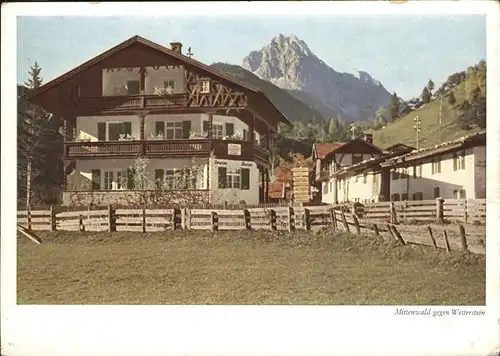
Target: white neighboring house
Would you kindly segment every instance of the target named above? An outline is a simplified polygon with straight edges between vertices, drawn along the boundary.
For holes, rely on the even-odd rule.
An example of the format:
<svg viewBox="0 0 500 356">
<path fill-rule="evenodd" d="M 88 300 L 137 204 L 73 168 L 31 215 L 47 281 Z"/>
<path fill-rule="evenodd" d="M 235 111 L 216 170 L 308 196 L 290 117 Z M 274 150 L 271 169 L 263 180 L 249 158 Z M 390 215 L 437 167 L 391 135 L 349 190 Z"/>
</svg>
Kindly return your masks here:
<svg viewBox="0 0 500 356">
<path fill-rule="evenodd" d="M 372 135 L 366 134 L 364 138 L 358 138 L 339 145 L 325 155 L 324 160 L 326 164 L 328 175 L 324 175 L 321 180 L 322 203 L 334 204 L 343 200 L 343 194 L 335 173 L 344 168 L 367 160 L 380 158 L 383 153 L 381 149 L 373 145 Z"/>
<path fill-rule="evenodd" d="M 481 132 L 431 147 L 404 153 L 400 151 L 387 154 L 378 159 L 370 159 L 355 165 L 345 167 L 334 174 L 338 181 L 339 202 L 367 202 L 413 200 L 428 200 L 440 197 L 447 199 L 484 199 L 486 195 L 486 162 L 485 158 L 486 148 L 486 132 Z"/>
</svg>

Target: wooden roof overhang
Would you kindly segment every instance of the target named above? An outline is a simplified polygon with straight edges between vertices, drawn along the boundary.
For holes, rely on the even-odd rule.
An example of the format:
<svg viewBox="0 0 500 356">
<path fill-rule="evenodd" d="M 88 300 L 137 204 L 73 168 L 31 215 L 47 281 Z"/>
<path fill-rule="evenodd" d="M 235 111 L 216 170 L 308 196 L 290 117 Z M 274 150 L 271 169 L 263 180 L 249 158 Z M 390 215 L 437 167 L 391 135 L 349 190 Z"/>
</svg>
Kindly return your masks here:
<svg viewBox="0 0 500 356">
<path fill-rule="evenodd" d="M 353 153 L 376 154 L 381 154 L 384 152 L 380 148 L 360 138 L 358 138 L 347 142 L 335 149 L 331 151 L 325 155 L 324 159 L 329 161 L 333 161 L 333 156 L 337 153 Z"/>
<path fill-rule="evenodd" d="M 210 112 L 226 115 L 236 115 L 248 125 L 252 119 L 244 112 L 251 112 L 255 117 L 255 129 L 259 132 L 277 132 L 277 125 L 282 122 L 291 126 L 291 122 L 271 101 L 260 89 L 240 81 L 225 73 L 218 71 L 211 67 L 156 43 L 139 36 L 134 36 L 62 75 L 30 92 L 24 97 L 32 102 L 59 116 L 68 117 L 76 117 L 77 96 L 76 85 L 86 77 L 92 77 L 97 78 L 97 71 L 91 72 L 95 67 L 99 68 L 99 77 L 101 68 L 112 67 L 135 67 L 171 64 L 184 66 L 186 70 L 217 81 L 233 90 L 244 93 L 248 99 L 244 107 L 232 108 L 188 108 L 183 112 Z M 118 53 L 129 49 L 142 54 L 149 50 L 147 63 L 143 62 L 134 55 L 119 56 Z"/>
</svg>

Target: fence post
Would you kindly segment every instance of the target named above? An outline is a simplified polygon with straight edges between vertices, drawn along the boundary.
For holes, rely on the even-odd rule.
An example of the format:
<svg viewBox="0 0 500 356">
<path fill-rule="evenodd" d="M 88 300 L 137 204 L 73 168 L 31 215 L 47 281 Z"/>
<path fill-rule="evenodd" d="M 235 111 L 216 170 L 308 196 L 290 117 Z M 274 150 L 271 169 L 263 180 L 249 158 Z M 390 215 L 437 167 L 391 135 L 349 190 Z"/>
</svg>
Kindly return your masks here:
<svg viewBox="0 0 500 356">
<path fill-rule="evenodd" d="M 50 205 L 50 220 L 51 232 L 56 231 L 56 217 L 53 205 Z"/>
<path fill-rule="evenodd" d="M 306 231 L 310 231 L 311 225 L 310 217 L 310 213 L 309 209 L 305 208 L 304 209 L 304 226 Z"/>
<path fill-rule="evenodd" d="M 331 222 L 332 226 L 332 230 L 335 231 L 337 230 L 337 226 L 336 213 L 334 208 L 330 208 L 329 212 L 330 214 Z"/>
<path fill-rule="evenodd" d="M 294 211 L 293 207 L 289 206 L 287 210 L 288 210 L 288 231 L 291 232 L 295 229 L 293 228 L 295 228 L 293 219 L 294 215 Z"/>
<path fill-rule="evenodd" d="M 245 223 L 245 229 L 249 230 L 250 228 L 251 230 L 251 220 L 250 213 L 248 209 L 244 209 L 243 211 Z"/>
<path fill-rule="evenodd" d="M 112 232 L 116 231 L 116 221 L 115 210 L 110 204 L 108 207 L 108 232 Z"/>
<path fill-rule="evenodd" d="M 78 217 L 79 221 L 78 223 L 79 225 L 79 230 L 80 232 L 84 232 L 85 230 L 85 226 L 83 222 L 83 218 L 82 214 L 79 214 L 79 219 Z"/>
<path fill-rule="evenodd" d="M 390 226 L 393 232 L 396 239 L 400 244 L 404 246 L 406 244 L 401 235 L 397 229 L 395 225 L 392 225 Z"/>
<path fill-rule="evenodd" d="M 187 225 L 186 222 L 186 208 L 181 208 L 181 229 L 185 230 Z"/>
<path fill-rule="evenodd" d="M 376 223 L 374 223 L 372 224 L 374 232 L 374 233 L 376 236 L 380 236 L 380 233 L 378 227 Z"/>
<path fill-rule="evenodd" d="M 451 248 L 449 242 L 447 232 L 448 231 L 444 230 L 444 235 L 446 247 L 446 249 L 448 253 L 451 252 Z"/>
<path fill-rule="evenodd" d="M 271 230 L 273 231 L 277 230 L 276 215 L 276 211 L 274 209 L 270 209 L 270 222 L 269 220 Z"/>
<path fill-rule="evenodd" d="M 146 212 L 144 206 L 142 209 L 142 222 L 141 220 L 142 232 L 145 233 L 146 231 Z"/>
<path fill-rule="evenodd" d="M 439 197 L 440 198 L 436 198 L 436 221 L 438 224 L 442 224 L 444 220 L 443 204 L 444 200 L 443 198 Z"/>
<path fill-rule="evenodd" d="M 468 212 L 467 199 L 464 199 L 464 222 L 467 223 L 468 219 Z"/>
<path fill-rule="evenodd" d="M 346 232 L 350 233 L 350 230 L 349 225 L 346 218 L 345 213 L 342 209 L 341 214 L 342 219 Z"/>
<path fill-rule="evenodd" d="M 432 229 L 431 226 L 429 226 L 427 227 L 434 247 L 437 248 L 437 243 L 433 235 Z"/>
<path fill-rule="evenodd" d="M 397 215 L 396 211 L 395 204 L 392 200 L 390 203 L 390 223 L 392 224 L 396 224 L 397 222 Z"/>
<path fill-rule="evenodd" d="M 185 226 L 187 230 L 190 230 L 191 228 L 191 209 L 189 208 L 184 208 L 186 209 L 185 214 Z"/>
<path fill-rule="evenodd" d="M 27 226 L 28 230 L 31 230 L 31 211 L 29 208 L 27 211 Z"/>
<path fill-rule="evenodd" d="M 217 213 L 212 211 L 211 214 L 211 223 L 212 231 L 217 231 L 218 229 L 218 217 Z"/>
<path fill-rule="evenodd" d="M 357 235 L 358 234 L 361 234 L 361 229 L 359 223 L 359 221 L 356 215 L 357 214 L 352 214 L 352 216 L 356 230 Z"/>
<path fill-rule="evenodd" d="M 176 230 L 177 228 L 177 216 L 179 212 L 179 209 L 174 207 L 172 210 L 171 225 L 172 223 L 172 230 Z"/>
<path fill-rule="evenodd" d="M 467 241 L 466 236 L 465 229 L 463 225 L 459 225 L 459 226 L 461 241 L 462 250 L 467 251 L 468 249 Z"/>
</svg>

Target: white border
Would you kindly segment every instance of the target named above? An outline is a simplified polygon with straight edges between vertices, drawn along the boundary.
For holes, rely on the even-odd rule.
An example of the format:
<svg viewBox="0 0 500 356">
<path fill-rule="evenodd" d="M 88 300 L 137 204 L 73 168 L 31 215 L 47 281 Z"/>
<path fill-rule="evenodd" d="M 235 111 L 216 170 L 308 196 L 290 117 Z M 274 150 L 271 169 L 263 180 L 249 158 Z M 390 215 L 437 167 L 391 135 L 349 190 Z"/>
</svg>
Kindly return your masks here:
<svg viewBox="0 0 500 356">
<path fill-rule="evenodd" d="M 498 239 L 500 171 L 495 161 L 500 161 L 498 148 L 500 102 L 492 98 L 500 98 L 499 21 L 498 15 L 499 5 L 494 1 L 413 1 L 408 3 L 366 2 L 260 2 L 138 3 L 8 3 L 2 5 L 2 60 L 1 109 L 2 114 L 1 167 L 2 177 L 1 192 L 2 222 L 1 281 L 2 354 L 11 355 L 171 355 L 227 355 L 259 354 L 314 355 L 341 354 L 370 355 L 374 354 L 389 355 L 492 355 L 499 346 L 499 258 L 500 244 Z M 41 16 L 99 16 L 148 15 L 152 13 L 189 16 L 271 16 L 337 15 L 410 14 L 487 14 L 488 117 L 487 234 L 487 317 L 393 317 L 396 307 L 241 307 L 87 306 L 16 306 L 16 257 L 15 207 L 16 195 L 15 164 L 16 78 L 16 16 L 24 15 Z"/>
</svg>

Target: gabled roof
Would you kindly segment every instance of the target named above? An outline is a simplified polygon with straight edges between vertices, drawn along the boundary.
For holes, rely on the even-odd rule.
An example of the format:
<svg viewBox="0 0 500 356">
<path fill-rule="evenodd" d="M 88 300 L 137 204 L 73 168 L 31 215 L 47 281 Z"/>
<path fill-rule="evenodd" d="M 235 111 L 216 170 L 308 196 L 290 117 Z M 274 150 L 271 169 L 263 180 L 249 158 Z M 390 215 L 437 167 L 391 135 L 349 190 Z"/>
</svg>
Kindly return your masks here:
<svg viewBox="0 0 500 356">
<path fill-rule="evenodd" d="M 380 164 L 385 167 L 404 163 L 408 161 L 412 161 L 425 158 L 439 154 L 447 153 L 453 150 L 460 149 L 467 145 L 476 146 L 486 145 L 486 131 L 481 132 L 465 136 L 433 146 L 417 150 L 391 158 Z"/>
<path fill-rule="evenodd" d="M 53 87 L 78 74 L 101 61 L 136 43 L 140 43 L 175 58 L 180 60 L 185 63 L 191 65 L 218 77 L 237 85 L 250 91 L 258 94 L 271 104 L 282 116 L 286 124 L 292 125 L 289 118 L 273 103 L 261 89 L 243 82 L 230 75 L 215 69 L 203 63 L 188 57 L 182 54 L 140 36 L 136 35 L 122 42 L 108 50 L 76 67 L 60 76 L 46 83 L 35 90 L 29 92 L 25 97 L 28 100 Z"/>
<path fill-rule="evenodd" d="M 313 146 L 313 154 L 312 154 L 315 159 L 322 159 L 329 153 L 334 151 L 345 144 L 345 142 L 336 142 L 334 143 L 314 143 Z"/>
<path fill-rule="evenodd" d="M 382 149 L 367 141 L 360 137 L 357 138 L 344 143 L 337 147 L 332 150 L 325 155 L 324 158 L 328 159 L 328 157 L 341 148 L 344 148 L 349 146 L 355 143 L 361 143 L 370 147 L 382 154 L 383 153 Z"/>
<path fill-rule="evenodd" d="M 390 146 L 384 149 L 387 151 L 393 151 L 397 149 L 407 149 L 412 151 L 416 149 L 415 147 L 411 146 L 401 143 L 397 143 L 395 144 Z"/>
</svg>

